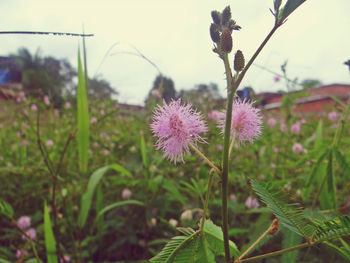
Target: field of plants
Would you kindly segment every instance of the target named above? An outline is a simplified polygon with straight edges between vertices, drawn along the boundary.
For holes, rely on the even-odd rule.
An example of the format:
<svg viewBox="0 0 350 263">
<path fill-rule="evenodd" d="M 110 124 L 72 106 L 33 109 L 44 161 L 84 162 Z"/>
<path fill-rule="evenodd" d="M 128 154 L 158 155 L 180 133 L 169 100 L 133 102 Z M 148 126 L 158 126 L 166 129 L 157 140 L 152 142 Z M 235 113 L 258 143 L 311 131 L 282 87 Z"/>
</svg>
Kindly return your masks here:
<svg viewBox="0 0 350 263">
<path fill-rule="evenodd" d="M 76 97 L 53 103 L 49 96 L 28 96 L 21 91 L 12 99 L 0 101 L 0 263 L 17 262 L 156 262 L 236 262 L 285 262 L 350 262 L 350 102 L 334 98 L 334 107 L 325 108 L 323 112 L 302 113 L 295 111 L 294 102 L 304 95 L 302 91 L 285 94 L 281 107 L 278 111 L 264 112 L 259 100 L 242 100 L 235 95 L 241 80 L 256 56 L 246 62 L 241 51 L 235 51 L 232 68 L 227 57 L 232 49 L 232 31 L 241 29 L 231 18 L 230 8 L 226 7 L 222 12 L 212 11 L 213 24 L 209 28 L 215 51 L 223 62 L 227 81 L 227 99 L 223 105 L 206 94 L 198 93 L 166 101 L 162 99 L 162 80 L 144 108 L 129 108 L 114 101 L 88 98 L 86 80 L 80 56 L 78 54 L 78 84 Z M 303 1 L 288 1 L 284 8 L 280 8 L 281 2 L 276 0 L 273 12 L 276 22 L 271 35 Z"/>
</svg>

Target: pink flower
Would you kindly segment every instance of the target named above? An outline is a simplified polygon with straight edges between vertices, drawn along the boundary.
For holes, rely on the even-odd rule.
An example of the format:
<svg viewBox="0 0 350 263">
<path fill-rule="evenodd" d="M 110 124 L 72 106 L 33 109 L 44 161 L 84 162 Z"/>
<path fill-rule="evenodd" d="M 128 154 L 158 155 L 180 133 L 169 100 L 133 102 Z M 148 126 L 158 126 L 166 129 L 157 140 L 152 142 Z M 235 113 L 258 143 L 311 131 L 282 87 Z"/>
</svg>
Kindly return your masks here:
<svg viewBox="0 0 350 263">
<path fill-rule="evenodd" d="M 37 111 L 37 107 L 36 104 L 32 104 L 30 108 L 32 112 L 33 111 Z"/>
<path fill-rule="evenodd" d="M 278 153 L 279 152 L 279 148 L 278 147 L 274 147 L 274 149 L 273 149 L 275 153 Z"/>
<path fill-rule="evenodd" d="M 47 140 L 45 144 L 47 147 L 52 147 L 54 144 L 55 143 L 51 140 Z"/>
<path fill-rule="evenodd" d="M 212 111 L 208 113 L 208 118 L 210 119 L 214 119 L 212 120 L 218 121 L 220 118 L 222 113 L 216 110 L 212 110 Z"/>
<path fill-rule="evenodd" d="M 4 159 L 3 156 L 0 156 L 0 161 L 1 163 Z"/>
<path fill-rule="evenodd" d="M 253 142 L 253 140 L 260 136 L 261 132 L 262 118 L 259 109 L 253 107 L 251 103 L 247 101 L 242 101 L 238 99 L 233 102 L 232 120 L 231 127 L 231 140 L 235 135 L 241 144 L 245 141 Z M 226 114 L 222 113 L 221 119 L 218 122 L 218 126 L 221 130 L 224 135 L 225 124 L 226 120 L 225 121 Z"/>
<path fill-rule="evenodd" d="M 233 194 L 230 194 L 229 198 L 233 201 L 235 201 L 233 202 L 237 201 L 237 197 Z"/>
<path fill-rule="evenodd" d="M 22 140 L 20 144 L 22 147 L 28 146 L 29 142 L 26 140 Z"/>
<path fill-rule="evenodd" d="M 292 125 L 290 129 L 292 133 L 299 134 L 301 129 L 301 127 L 300 122 L 296 122 L 296 123 Z"/>
<path fill-rule="evenodd" d="M 292 147 L 293 152 L 298 153 L 300 153 L 304 151 L 304 147 L 299 143 L 294 143 L 294 145 Z"/>
<path fill-rule="evenodd" d="M 27 236 L 29 237 L 29 238 L 33 240 L 36 239 L 37 235 L 37 233 L 35 229 L 33 228 L 28 229 L 25 233 L 26 233 L 26 235 L 28 236 L 23 235 L 22 238 L 23 239 L 27 239 Z"/>
<path fill-rule="evenodd" d="M 90 120 L 90 124 L 96 123 L 97 121 L 98 120 L 94 117 L 93 116 Z"/>
<path fill-rule="evenodd" d="M 23 230 L 24 229 L 28 228 L 31 224 L 31 218 L 28 216 L 22 216 L 17 220 L 17 224 L 19 228 Z"/>
<path fill-rule="evenodd" d="M 50 101 L 48 96 L 46 94 L 44 97 L 44 102 L 48 107 L 50 105 Z"/>
<path fill-rule="evenodd" d="M 71 259 L 70 258 L 68 255 L 64 255 L 62 259 L 61 257 L 59 261 L 61 263 L 69 263 Z"/>
<path fill-rule="evenodd" d="M 183 162 L 183 152 L 189 153 L 189 143 L 204 142 L 204 139 L 198 134 L 207 131 L 207 127 L 200 113 L 191 108 L 191 104 L 181 105 L 181 98 L 176 101 L 172 100 L 169 104 L 165 104 L 162 106 L 157 106 L 153 114 L 153 121 L 151 125 L 151 129 L 154 136 L 159 137 L 155 147 L 164 151 L 164 157 L 175 163 L 179 160 Z"/>
<path fill-rule="evenodd" d="M 71 106 L 70 102 L 66 102 L 65 105 L 65 109 L 70 109 L 71 107 Z"/>
<path fill-rule="evenodd" d="M 219 143 L 216 147 L 217 152 L 218 151 L 222 151 L 223 150 L 223 146 L 220 144 Z"/>
<path fill-rule="evenodd" d="M 276 75 L 275 75 L 273 79 L 275 83 L 279 82 L 280 80 L 280 76 Z"/>
<path fill-rule="evenodd" d="M 102 149 L 101 152 L 102 153 L 105 155 L 110 155 L 110 151 L 107 149 Z"/>
<path fill-rule="evenodd" d="M 17 250 L 16 253 L 16 258 L 18 259 L 22 257 L 23 256 L 25 256 L 29 253 L 25 250 Z"/>
<path fill-rule="evenodd" d="M 128 199 L 132 196 L 132 192 L 127 188 L 123 189 L 122 193 L 121 197 L 122 195 L 122 199 Z"/>
<path fill-rule="evenodd" d="M 253 198 L 250 196 L 246 199 L 245 204 L 248 209 L 258 208 L 260 206 L 259 203 L 256 198 Z"/>
<path fill-rule="evenodd" d="M 333 111 L 329 113 L 328 116 L 329 120 L 333 122 L 336 122 L 338 118 L 339 117 L 338 112 Z"/>
<path fill-rule="evenodd" d="M 280 125 L 280 129 L 282 132 L 286 132 L 287 131 L 287 127 L 285 123 L 281 123 Z"/>
<path fill-rule="evenodd" d="M 93 145 L 93 147 L 97 148 L 99 146 L 98 142 L 94 142 Z"/>
<path fill-rule="evenodd" d="M 57 118 L 59 118 L 59 110 L 58 109 L 54 109 L 54 116 Z"/>
<path fill-rule="evenodd" d="M 276 125 L 277 122 L 275 118 L 269 118 L 267 122 L 267 123 L 271 129 L 272 128 Z"/>
</svg>

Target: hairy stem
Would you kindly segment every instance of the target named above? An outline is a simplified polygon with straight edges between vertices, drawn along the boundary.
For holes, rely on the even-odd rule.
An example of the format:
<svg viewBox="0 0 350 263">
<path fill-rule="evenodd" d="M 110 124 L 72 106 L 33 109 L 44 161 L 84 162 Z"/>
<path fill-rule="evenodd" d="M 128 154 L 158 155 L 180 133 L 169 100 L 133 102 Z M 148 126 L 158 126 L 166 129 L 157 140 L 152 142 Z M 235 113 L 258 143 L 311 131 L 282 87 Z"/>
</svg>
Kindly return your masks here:
<svg viewBox="0 0 350 263">
<path fill-rule="evenodd" d="M 246 250 L 241 255 L 236 261 L 235 259 L 235 263 L 243 262 L 242 261 L 242 260 L 244 257 L 245 256 L 261 241 L 270 231 L 274 226 L 275 224 L 274 220 L 269 227 L 267 229 L 253 244 Z"/>
<path fill-rule="evenodd" d="M 221 176 L 221 172 L 219 168 L 206 157 L 196 146 L 191 143 L 189 143 L 189 145 L 191 148 L 192 149 L 206 162 L 209 166 L 213 168 L 216 173 L 220 176 Z"/>
<path fill-rule="evenodd" d="M 207 189 L 205 201 L 204 205 L 204 209 L 201 223 L 200 230 L 202 232 L 204 228 L 204 225 L 206 218 L 208 210 L 208 205 L 210 194 L 213 179 L 213 175 L 214 169 L 211 169 L 209 173 L 209 176 Z"/>
<path fill-rule="evenodd" d="M 306 242 L 292 247 L 280 250 L 277 251 L 264 254 L 252 257 L 240 260 L 239 262 L 245 262 L 257 260 L 269 257 L 275 256 L 291 251 L 298 249 L 305 248 L 303 247 L 308 247 L 313 245 L 313 243 L 310 243 Z"/>
</svg>

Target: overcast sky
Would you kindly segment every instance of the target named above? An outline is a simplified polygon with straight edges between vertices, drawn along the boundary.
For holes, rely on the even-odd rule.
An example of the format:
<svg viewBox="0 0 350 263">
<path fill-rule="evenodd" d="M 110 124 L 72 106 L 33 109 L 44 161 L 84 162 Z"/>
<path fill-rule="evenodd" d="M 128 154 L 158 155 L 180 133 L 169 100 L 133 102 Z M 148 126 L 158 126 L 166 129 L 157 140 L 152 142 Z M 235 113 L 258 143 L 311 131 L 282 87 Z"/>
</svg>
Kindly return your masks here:
<svg viewBox="0 0 350 263">
<path fill-rule="evenodd" d="M 234 50 L 241 49 L 247 61 L 272 27 L 274 21 L 269 9 L 273 7 L 273 0 L 235 0 L 227 1 L 179 0 L 175 1 L 159 0 L 113 0 L 108 1 L 66 0 L 55 1 L 43 0 L 1 0 L 0 5 L 1 16 L 0 31 L 21 30 L 74 32 L 81 33 L 83 23 L 86 33 L 96 34 L 87 40 L 88 73 L 93 76 L 106 52 L 115 43 L 120 43 L 114 47 L 112 53 L 117 53 L 107 58 L 100 68 L 98 73 L 120 92 L 119 101 L 136 104 L 142 104 L 157 74 L 157 70 L 144 60 L 137 57 L 120 53 L 133 51 L 128 44 L 132 44 L 157 65 L 164 75 L 172 78 L 177 90 L 193 88 L 195 84 L 215 82 L 219 85 L 220 91 L 224 94 L 225 84 L 223 64 L 211 50 L 213 46 L 209 34 L 209 28 L 211 21 L 210 12 L 215 9 L 220 11 L 227 5 L 231 6 L 233 19 L 242 27 L 242 31 L 234 31 Z M 288 59 L 288 74 L 290 78 L 297 78 L 301 81 L 305 79 L 319 79 L 323 84 L 342 83 L 350 84 L 350 74 L 343 62 L 350 58 L 350 0 L 308 0 L 291 15 L 286 23 L 276 33 L 256 61 L 257 65 L 263 66 L 275 72 L 280 72 L 280 65 Z M 26 47 L 33 53 L 40 47 L 43 56 L 53 56 L 59 58 L 66 58 L 76 67 L 77 53 L 79 38 L 30 35 L 0 35 L 0 56 L 15 52 L 21 47 Z M 274 75 L 253 65 L 241 86 L 252 86 L 256 92 L 286 89 L 283 82 L 274 83 L 273 79 Z"/>
</svg>

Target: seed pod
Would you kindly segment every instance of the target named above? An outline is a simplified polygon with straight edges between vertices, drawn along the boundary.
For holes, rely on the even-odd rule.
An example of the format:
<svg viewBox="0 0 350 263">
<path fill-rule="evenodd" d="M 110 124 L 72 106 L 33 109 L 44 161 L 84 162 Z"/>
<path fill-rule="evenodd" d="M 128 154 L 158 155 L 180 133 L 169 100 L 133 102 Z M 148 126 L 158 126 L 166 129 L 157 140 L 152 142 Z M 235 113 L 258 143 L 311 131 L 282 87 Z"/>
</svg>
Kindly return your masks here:
<svg viewBox="0 0 350 263">
<path fill-rule="evenodd" d="M 230 6 L 228 6 L 223 10 L 222 15 L 222 25 L 228 25 L 226 24 L 230 21 L 231 17 L 231 13 Z"/>
<path fill-rule="evenodd" d="M 237 25 L 235 21 L 231 19 L 229 22 L 228 28 L 232 31 L 231 32 L 234 30 L 239 30 L 242 28 L 238 25 Z"/>
<path fill-rule="evenodd" d="M 211 12 L 211 15 L 214 23 L 218 25 L 222 24 L 221 23 L 221 16 L 220 12 L 219 12 L 215 10 Z"/>
<path fill-rule="evenodd" d="M 221 49 L 223 52 L 230 53 L 232 50 L 233 43 L 232 39 L 231 32 L 229 29 L 225 29 L 222 33 L 220 39 Z"/>
<path fill-rule="evenodd" d="M 212 38 L 213 42 L 218 43 L 220 40 L 220 34 L 219 30 L 218 25 L 217 25 L 213 23 L 212 23 L 210 27 L 210 32 L 211 40 Z"/>
<path fill-rule="evenodd" d="M 234 58 L 234 70 L 238 72 L 240 71 L 244 68 L 245 64 L 245 62 L 243 54 L 241 50 L 237 50 L 237 51 Z"/>
<path fill-rule="evenodd" d="M 273 221 L 273 225 L 270 230 L 268 234 L 270 235 L 274 235 L 278 230 L 279 228 L 278 219 L 275 218 Z"/>
</svg>

